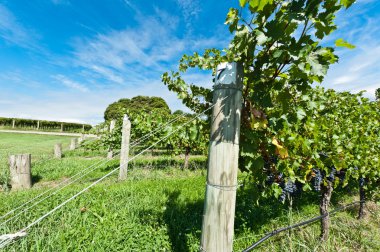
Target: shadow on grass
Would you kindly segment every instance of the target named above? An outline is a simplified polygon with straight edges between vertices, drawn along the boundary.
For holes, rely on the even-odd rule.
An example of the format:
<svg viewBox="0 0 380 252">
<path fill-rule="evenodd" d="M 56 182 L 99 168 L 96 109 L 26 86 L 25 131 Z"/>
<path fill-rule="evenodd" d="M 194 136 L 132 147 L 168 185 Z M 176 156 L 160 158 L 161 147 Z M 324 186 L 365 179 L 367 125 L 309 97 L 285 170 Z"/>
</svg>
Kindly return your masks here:
<svg viewBox="0 0 380 252">
<path fill-rule="evenodd" d="M 166 200 L 164 209 L 149 208 L 139 212 L 139 219 L 142 225 L 148 225 L 155 228 L 158 227 L 166 226 L 171 246 L 171 250 L 176 252 L 181 251 L 187 252 L 196 249 L 199 245 L 201 235 L 203 211 L 204 203 L 203 196 L 193 200 L 183 197 L 180 189 L 165 190 Z M 289 202 L 283 204 L 272 198 L 264 200 L 257 206 L 255 191 L 252 187 L 247 187 L 239 190 L 237 194 L 236 204 L 235 225 L 235 235 L 246 233 L 248 229 L 257 234 L 273 230 L 264 230 L 262 229 L 275 219 L 287 218 L 289 207 Z M 319 203 L 319 193 L 309 193 L 302 194 L 297 198 L 293 200 L 293 211 L 302 212 L 302 208 L 313 206 L 315 209 L 315 216 L 319 215 L 318 205 Z M 343 189 L 338 189 L 335 193 L 332 203 L 331 210 L 340 203 L 341 196 L 348 193 Z M 279 223 L 287 224 L 280 219 Z M 311 216 L 305 216 L 306 221 Z M 277 228 L 283 227 L 279 225 Z"/>
<path fill-rule="evenodd" d="M 189 242 L 190 244 L 189 236 L 200 236 L 201 232 L 202 219 L 203 209 L 203 200 L 199 200 L 192 202 L 180 202 L 180 191 L 176 190 L 171 192 L 166 192 L 168 199 L 166 203 L 166 209 L 163 215 L 163 219 L 166 224 L 168 228 L 168 232 L 172 247 L 172 251 L 178 252 L 182 251 L 185 252 L 189 251 Z"/>
<path fill-rule="evenodd" d="M 32 184 L 35 184 L 39 182 L 42 178 L 42 176 L 38 174 L 34 174 L 36 175 L 32 175 Z"/>
<path fill-rule="evenodd" d="M 164 221 L 168 227 L 168 231 L 173 251 L 190 251 L 189 247 L 190 243 L 189 237 L 193 236 L 194 237 L 200 238 L 201 235 L 202 219 L 204 203 L 203 199 L 192 202 L 184 201 L 180 202 L 180 191 L 167 192 L 168 199 L 166 205 L 166 209 L 163 216 Z M 245 227 L 249 228 L 254 232 L 258 232 L 260 228 L 272 219 L 285 214 L 287 206 L 278 202 L 275 200 L 267 200 L 259 206 L 255 203 L 255 198 L 251 189 L 246 189 L 238 191 L 237 200 L 235 222 L 235 233 L 238 234 L 244 231 Z"/>
<path fill-rule="evenodd" d="M 287 218 L 287 215 L 290 208 L 290 205 L 288 200 L 284 203 L 279 202 L 278 200 L 272 197 L 265 200 L 261 200 L 259 205 L 256 204 L 258 190 L 252 188 L 247 188 L 240 191 L 237 196 L 235 223 L 235 233 L 245 232 L 244 227 L 249 228 L 252 232 L 257 233 L 262 232 L 261 228 L 274 219 L 281 217 Z M 305 192 L 292 199 L 292 206 L 293 211 L 300 212 L 305 208 L 310 207 L 315 207 L 315 213 L 312 217 L 319 216 L 320 192 Z M 339 187 L 334 190 L 331 200 L 330 211 L 342 205 L 342 199 L 349 194 L 351 196 L 357 194 L 355 186 L 353 186 L 344 188 Z M 345 210 L 355 217 L 356 208 L 349 208 Z M 311 216 L 305 216 L 304 221 L 308 220 Z M 284 226 L 279 226 L 276 228 L 280 228 Z M 292 225 L 296 223 L 288 223 Z M 319 222 L 317 220 L 314 224 Z M 280 223 L 284 223 L 281 220 Z M 303 227 L 304 229 L 307 225 Z"/>
</svg>

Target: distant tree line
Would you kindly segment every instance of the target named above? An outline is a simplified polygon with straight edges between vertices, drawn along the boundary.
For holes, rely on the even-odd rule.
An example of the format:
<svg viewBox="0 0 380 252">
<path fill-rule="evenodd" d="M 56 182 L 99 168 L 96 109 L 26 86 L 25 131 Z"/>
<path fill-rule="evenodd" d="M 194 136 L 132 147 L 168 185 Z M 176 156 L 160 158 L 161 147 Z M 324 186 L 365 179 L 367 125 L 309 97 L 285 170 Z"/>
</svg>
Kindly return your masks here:
<svg viewBox="0 0 380 252">
<path fill-rule="evenodd" d="M 0 127 L 9 128 L 25 129 L 29 129 L 49 131 L 53 131 L 76 132 L 86 132 L 92 129 L 92 126 L 88 124 L 73 123 L 67 122 L 50 121 L 44 120 L 27 119 L 17 118 L 12 118 L 0 117 Z"/>
</svg>

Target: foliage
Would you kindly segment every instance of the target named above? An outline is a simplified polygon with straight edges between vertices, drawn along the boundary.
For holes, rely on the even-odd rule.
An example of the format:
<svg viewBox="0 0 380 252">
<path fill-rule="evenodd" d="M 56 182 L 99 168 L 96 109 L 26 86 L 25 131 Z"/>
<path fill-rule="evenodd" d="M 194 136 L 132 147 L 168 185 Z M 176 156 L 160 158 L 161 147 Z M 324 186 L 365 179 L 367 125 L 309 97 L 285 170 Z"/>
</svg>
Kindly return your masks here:
<svg viewBox="0 0 380 252">
<path fill-rule="evenodd" d="M 118 119 L 122 118 L 125 113 L 153 113 L 169 115 L 171 112 L 165 100 L 160 97 L 137 96 L 130 99 L 125 98 L 111 104 L 107 107 L 104 113 L 104 119 L 107 121 L 114 119 Z"/>
<path fill-rule="evenodd" d="M 206 120 L 199 118 L 192 118 L 195 116 L 188 114 L 152 114 L 132 112 L 128 114 L 131 121 L 131 147 L 134 147 L 138 149 L 144 149 L 159 141 L 161 142 L 153 148 L 156 149 L 162 149 L 170 151 L 171 154 L 180 154 L 184 152 L 195 154 L 204 154 L 207 149 L 208 139 L 208 124 Z M 109 147 L 115 150 L 120 149 L 121 144 L 122 128 L 123 121 L 119 118 L 116 122 L 113 132 L 105 131 L 101 133 L 101 145 L 105 148 Z M 173 122 L 169 124 L 168 122 Z"/>
<path fill-rule="evenodd" d="M 196 111 L 210 105 L 210 91 L 186 84 L 181 77 L 181 72 L 185 72 L 190 67 L 213 70 L 222 61 L 238 61 L 244 66 L 243 105 L 241 131 L 241 169 L 249 171 L 259 183 L 263 183 L 267 174 L 263 173 L 263 169 L 271 169 L 272 165 L 265 167 L 275 156 L 277 172 L 285 175 L 285 180 L 297 181 L 306 184 L 310 176 L 311 167 L 317 166 L 329 174 L 328 167 L 335 165 L 341 169 L 340 157 L 342 141 L 341 137 L 348 136 L 338 130 L 333 133 L 339 140 L 331 139 L 332 135 L 326 131 L 341 111 L 349 114 L 350 109 L 341 102 L 336 111 L 324 111 L 330 97 L 324 95 L 324 89 L 311 89 L 311 83 L 321 82 L 330 65 L 337 62 L 338 58 L 334 53 L 334 48 L 321 45 L 322 40 L 337 28 L 334 22 L 335 14 L 343 7 L 348 8 L 354 1 L 268 1 L 252 1 L 239 1 L 244 10 L 230 9 L 225 22 L 234 36 L 228 48 L 223 51 L 212 49 L 206 50 L 202 56 L 197 53 L 191 56 L 184 55 L 180 61 L 179 72 L 165 73 L 162 78 L 170 90 L 177 92 L 185 105 Z M 272 193 L 278 197 L 282 191 L 278 184 L 274 183 L 271 188 Z M 342 39 L 338 39 L 335 45 L 353 48 L 350 44 Z M 327 151 L 330 155 L 325 161 L 318 153 Z M 242 16 L 247 9 L 252 14 L 248 17 Z M 324 118 L 323 113 L 329 114 L 330 121 Z M 202 96 L 206 103 L 199 104 Z M 310 187 L 304 186 L 305 191 Z M 346 99 L 337 95 L 339 99 Z"/>
<path fill-rule="evenodd" d="M 185 105 L 195 111 L 201 111 L 211 105 L 210 90 L 185 83 L 181 76 L 189 67 L 215 71 L 217 65 L 223 62 L 238 62 L 244 67 L 243 96 L 244 101 L 242 113 L 241 129 L 240 168 L 251 173 L 251 182 L 260 187 L 262 197 L 274 196 L 284 201 L 287 195 L 301 191 L 311 191 L 317 173 L 321 174 L 318 184 L 322 189 L 322 197 L 328 187 L 337 187 L 340 183 L 339 176 L 345 178 L 341 185 L 344 186 L 363 177 L 368 181 L 367 189 L 378 182 L 380 173 L 379 150 L 379 106 L 358 94 L 342 93 L 311 86 L 322 82 L 330 65 L 338 62 L 338 56 L 334 54 L 335 47 L 322 45 L 322 40 L 338 28 L 333 20 L 340 9 L 349 7 L 356 1 L 350 0 L 343 1 L 331 0 L 326 1 L 314 0 L 306 1 L 240 0 L 241 10 L 231 8 L 227 15 L 226 22 L 234 36 L 226 50 L 208 49 L 202 54 L 184 55 L 180 61 L 178 72 L 164 73 L 162 79 L 169 89 L 175 92 Z M 352 49 L 356 47 L 343 39 L 337 39 L 334 46 Z"/>
<path fill-rule="evenodd" d="M 379 101 L 380 101 L 380 88 L 379 88 L 378 89 L 377 88 L 375 92 L 376 100 Z"/>
</svg>

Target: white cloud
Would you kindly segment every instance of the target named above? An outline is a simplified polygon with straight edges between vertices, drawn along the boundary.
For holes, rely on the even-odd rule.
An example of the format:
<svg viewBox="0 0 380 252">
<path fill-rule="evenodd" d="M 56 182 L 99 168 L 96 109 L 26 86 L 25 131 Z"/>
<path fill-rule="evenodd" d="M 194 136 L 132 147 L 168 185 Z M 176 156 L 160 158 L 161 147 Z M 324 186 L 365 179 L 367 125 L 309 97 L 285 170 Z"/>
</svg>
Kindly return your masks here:
<svg viewBox="0 0 380 252">
<path fill-rule="evenodd" d="M 94 71 L 113 82 L 121 84 L 125 83 L 125 80 L 120 76 L 116 74 L 115 73 L 115 72 L 110 69 L 109 68 L 96 65 L 93 65 L 89 67 Z"/>
<path fill-rule="evenodd" d="M 0 36 L 9 43 L 12 44 L 16 44 L 23 47 L 29 47 L 31 38 L 28 30 L 20 24 L 16 18 L 11 11 L 7 9 L 4 5 L 0 4 Z"/>
<path fill-rule="evenodd" d="M 0 73 L 0 81 L 9 85 L 10 84 L 17 85 L 19 88 L 20 86 L 32 89 L 36 89 L 40 88 L 44 85 L 38 81 L 34 80 L 33 79 L 34 76 L 32 76 L 26 73 L 18 71 L 8 71 L 6 72 Z"/>
<path fill-rule="evenodd" d="M 67 121 L 96 124 L 103 121 L 103 115 L 106 108 L 109 104 L 122 98 L 131 98 L 138 95 L 157 96 L 164 98 L 168 105 L 173 111 L 178 109 L 187 110 L 176 97 L 176 95 L 165 88 L 160 81 L 155 81 L 144 85 L 125 87 L 108 87 L 98 88 L 85 93 L 77 92 L 71 89 L 56 91 L 43 92 L 38 95 L 32 96 L 20 93 L 17 94 L 5 92 L 0 92 L 0 104 L 7 106 L 8 109 L 0 110 L 0 117 L 22 117 L 27 115 L 29 118 L 45 120 L 63 121 Z M 13 100 L 8 99 L 12 94 Z"/>
<path fill-rule="evenodd" d="M 323 84 L 324 86 L 341 91 L 347 91 L 358 92 L 364 90 L 368 90 L 364 95 L 372 99 L 375 99 L 375 90 L 380 87 L 380 60 L 380 42 L 378 39 L 380 35 L 380 28 L 378 25 L 380 21 L 379 17 L 375 18 L 370 16 L 369 12 L 375 7 L 371 6 L 374 1 L 360 1 L 346 12 L 339 14 L 337 21 L 339 27 L 330 39 L 331 42 L 338 38 L 342 38 L 357 46 L 354 50 L 344 49 L 339 49 L 337 52 L 340 58 L 339 63 L 332 66 Z"/>
<path fill-rule="evenodd" d="M 78 90 L 82 92 L 88 92 L 89 90 L 88 88 L 81 84 L 66 77 L 66 76 L 59 74 L 57 75 L 50 76 L 54 79 L 61 83 L 67 87 Z"/>
<path fill-rule="evenodd" d="M 128 29 L 117 31 L 112 31 L 106 34 L 98 34 L 95 38 L 87 39 L 78 39 L 74 46 L 75 50 L 74 55 L 76 59 L 76 63 L 80 66 L 87 67 L 95 65 L 114 69 L 114 71 L 123 71 L 130 66 L 135 64 L 141 67 L 158 69 L 162 68 L 159 62 L 171 60 L 173 56 L 177 56 L 184 48 L 183 41 L 181 41 L 172 34 L 172 30 L 168 29 L 165 23 L 158 20 L 152 17 L 138 19 L 139 24 L 137 28 L 133 29 Z"/>
<path fill-rule="evenodd" d="M 177 0 L 177 4 L 180 6 L 186 25 L 188 29 L 191 29 L 192 24 L 193 20 L 197 19 L 199 14 L 201 11 L 200 4 L 198 0 Z"/>
<path fill-rule="evenodd" d="M 8 116 L 19 117 L 23 115 L 33 118 L 51 120 L 64 120 L 93 123 L 98 123 L 102 121 L 104 111 L 109 104 L 121 98 L 131 98 L 138 95 L 155 96 L 163 97 L 173 111 L 179 109 L 188 111 L 174 93 L 168 90 L 161 81 L 160 77 L 163 72 L 177 69 L 179 58 L 185 53 L 201 52 L 205 48 L 214 47 L 218 48 L 227 47 L 229 38 L 221 37 L 220 33 L 210 34 L 208 38 L 197 37 L 177 31 L 179 27 L 179 20 L 177 16 L 156 8 L 154 16 L 141 15 L 136 11 L 136 25 L 132 28 L 128 28 L 100 33 L 92 37 L 74 39 L 72 53 L 69 57 L 61 57 L 53 55 L 49 58 L 57 68 L 57 72 L 48 74 L 53 81 L 48 91 L 45 86 L 33 94 L 4 92 L 0 92 L 0 100 L 7 108 L 0 112 L 0 116 Z M 191 71 L 184 76 L 188 82 L 211 88 L 211 73 L 204 74 L 197 71 Z M 18 74 L 0 77 L 0 81 L 8 78 L 10 83 L 22 85 L 24 78 Z M 54 83 L 68 87 L 63 89 L 54 87 Z M 34 80 L 34 76 L 27 76 L 29 81 Z M 9 97 L 16 101 L 22 100 L 24 102 L 12 102 Z M 63 68 L 64 72 L 58 71 Z"/>
<path fill-rule="evenodd" d="M 176 17 L 156 8 L 156 16 L 143 16 L 137 13 L 135 18 L 138 25 L 134 28 L 129 28 L 121 30 L 112 30 L 107 33 L 99 34 L 91 38 L 77 38 L 73 44 L 73 64 L 81 69 L 88 79 L 100 77 L 106 80 L 110 83 L 130 85 L 142 85 L 145 83 L 159 80 L 162 73 L 174 69 L 183 53 L 191 51 L 190 53 L 211 47 L 218 47 L 220 48 L 228 46 L 228 38 L 223 37 L 213 36 L 206 38 L 187 36 L 180 38 L 176 35 L 176 30 L 178 25 L 178 21 Z"/>
</svg>

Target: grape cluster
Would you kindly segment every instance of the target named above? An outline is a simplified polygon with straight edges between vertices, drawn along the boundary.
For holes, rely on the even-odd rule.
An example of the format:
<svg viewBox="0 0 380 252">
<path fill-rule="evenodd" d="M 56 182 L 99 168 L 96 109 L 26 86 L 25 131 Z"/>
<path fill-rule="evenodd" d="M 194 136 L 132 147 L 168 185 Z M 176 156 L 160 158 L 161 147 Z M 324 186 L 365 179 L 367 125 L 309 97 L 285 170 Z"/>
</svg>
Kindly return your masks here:
<svg viewBox="0 0 380 252">
<path fill-rule="evenodd" d="M 326 178 L 331 182 L 333 182 L 335 178 L 335 176 L 337 172 L 336 168 L 334 167 L 332 167 L 331 171 L 328 177 Z"/>
<path fill-rule="evenodd" d="M 275 174 L 271 173 L 267 176 L 266 181 L 266 182 L 268 185 L 272 185 L 275 181 L 276 177 Z"/>
<path fill-rule="evenodd" d="M 281 195 L 279 196 L 279 200 L 280 202 L 284 202 L 286 198 L 286 196 L 295 196 L 301 192 L 302 190 L 302 183 L 298 183 L 298 182 L 295 183 L 291 181 L 287 181 L 285 184 L 284 182 L 280 184 L 282 191 Z"/>
<path fill-rule="evenodd" d="M 366 180 L 362 177 L 360 177 L 359 180 L 359 185 L 360 187 L 364 187 L 365 181 Z"/>
<path fill-rule="evenodd" d="M 311 181 L 312 185 L 314 190 L 318 192 L 321 190 L 321 185 L 323 178 L 322 172 L 318 169 L 313 168 L 313 171 L 314 175 Z"/>
<path fill-rule="evenodd" d="M 346 171 L 344 170 L 339 170 L 341 171 L 337 171 L 336 175 L 339 179 L 341 184 L 342 183 L 343 183 L 346 177 Z"/>
</svg>

